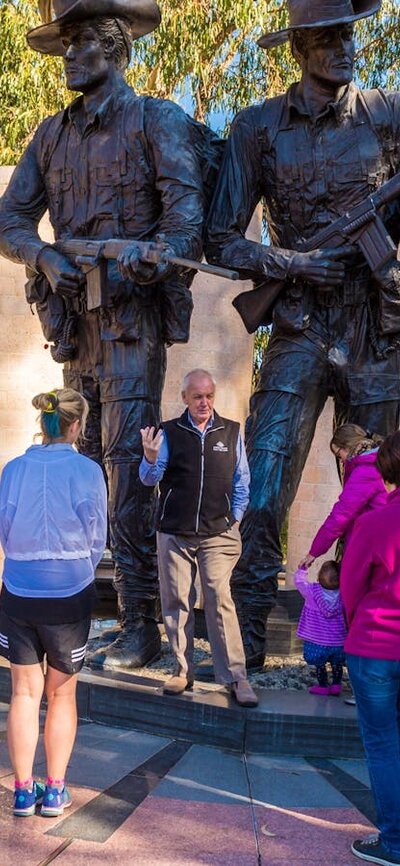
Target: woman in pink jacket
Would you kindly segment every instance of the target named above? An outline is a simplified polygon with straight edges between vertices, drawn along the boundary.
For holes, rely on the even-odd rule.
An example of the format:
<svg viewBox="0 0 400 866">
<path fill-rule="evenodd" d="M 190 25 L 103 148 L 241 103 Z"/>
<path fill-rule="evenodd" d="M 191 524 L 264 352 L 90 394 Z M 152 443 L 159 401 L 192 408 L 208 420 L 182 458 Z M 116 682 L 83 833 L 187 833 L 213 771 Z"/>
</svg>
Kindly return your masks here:
<svg viewBox="0 0 400 866">
<path fill-rule="evenodd" d="M 382 441 L 382 437 L 372 434 L 355 424 L 345 424 L 337 429 L 330 443 L 331 451 L 344 466 L 343 481 L 343 490 L 328 516 L 318 531 L 312 543 L 308 554 L 298 566 L 308 568 L 316 558 L 326 553 L 336 540 L 343 538 L 345 548 L 350 538 L 356 518 L 363 513 L 386 505 L 387 495 L 382 478 L 376 466 L 378 444 Z"/>
<path fill-rule="evenodd" d="M 356 699 L 358 718 L 365 749 L 376 810 L 379 834 L 353 843 L 352 852 L 361 859 L 386 866 L 400 863 L 400 430 L 386 438 L 378 451 L 377 464 L 389 493 L 386 507 L 364 514 L 357 520 L 345 551 L 341 569 L 341 593 L 349 629 L 345 644 L 348 670 Z"/>
</svg>

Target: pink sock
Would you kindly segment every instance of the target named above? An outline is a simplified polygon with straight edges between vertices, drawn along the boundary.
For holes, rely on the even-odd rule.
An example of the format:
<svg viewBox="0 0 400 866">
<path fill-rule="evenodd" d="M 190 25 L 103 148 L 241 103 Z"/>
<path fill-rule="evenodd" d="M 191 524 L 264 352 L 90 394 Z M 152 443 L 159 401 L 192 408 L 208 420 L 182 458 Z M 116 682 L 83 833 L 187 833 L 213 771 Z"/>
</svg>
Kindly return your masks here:
<svg viewBox="0 0 400 866">
<path fill-rule="evenodd" d="M 63 779 L 56 779 L 48 776 L 47 779 L 47 783 L 46 783 L 48 787 L 55 787 L 62 790 L 64 788 L 64 784 L 65 780 Z"/>
<path fill-rule="evenodd" d="M 15 789 L 27 789 L 32 790 L 33 786 L 33 778 L 32 776 L 27 779 L 28 780 L 22 781 L 15 779 Z"/>
</svg>

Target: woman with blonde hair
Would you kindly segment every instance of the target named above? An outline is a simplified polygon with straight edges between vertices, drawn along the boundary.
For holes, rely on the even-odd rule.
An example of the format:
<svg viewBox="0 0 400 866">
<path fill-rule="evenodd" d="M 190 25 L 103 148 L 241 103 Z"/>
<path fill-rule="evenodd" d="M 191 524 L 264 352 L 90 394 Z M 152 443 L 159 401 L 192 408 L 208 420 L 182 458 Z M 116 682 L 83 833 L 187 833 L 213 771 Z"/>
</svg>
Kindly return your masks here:
<svg viewBox="0 0 400 866">
<path fill-rule="evenodd" d="M 84 432 L 89 405 L 81 395 L 70 387 L 36 395 L 31 402 L 39 412 L 42 444 L 35 444 L 5 466 L 0 480 L 0 538 L 5 556 L 0 604 L 0 652 L 10 661 L 12 690 L 8 722 L 8 745 L 15 776 L 14 816 L 32 816 L 39 802 L 43 816 L 60 815 L 72 800 L 64 783 L 67 764 L 72 750 L 77 727 L 76 694 L 77 675 L 83 664 L 90 623 L 95 569 L 101 557 L 106 541 L 106 490 L 102 470 L 96 463 L 75 451 L 74 444 Z M 39 732 L 39 712 L 43 689 L 47 699 L 44 739 L 47 764 L 47 787 L 33 780 L 32 769 Z M 46 656 L 46 669 L 44 673 L 43 662 Z"/>
<path fill-rule="evenodd" d="M 336 503 L 313 539 L 309 552 L 300 563 L 298 567 L 308 568 L 315 559 L 326 553 L 335 541 L 342 537 L 345 548 L 350 538 L 356 518 L 363 513 L 386 505 L 387 495 L 383 481 L 376 464 L 379 444 L 383 441 L 383 437 L 370 432 L 355 424 L 346 424 L 337 428 L 330 442 L 330 449 L 343 468 L 343 490 Z"/>
</svg>

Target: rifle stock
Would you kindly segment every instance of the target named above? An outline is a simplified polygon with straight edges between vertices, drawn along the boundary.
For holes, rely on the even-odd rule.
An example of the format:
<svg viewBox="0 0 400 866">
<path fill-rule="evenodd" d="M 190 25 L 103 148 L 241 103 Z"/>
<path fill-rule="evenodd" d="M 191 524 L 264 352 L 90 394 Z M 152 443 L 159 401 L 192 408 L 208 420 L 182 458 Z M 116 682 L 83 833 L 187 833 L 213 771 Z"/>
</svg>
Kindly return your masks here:
<svg viewBox="0 0 400 866">
<path fill-rule="evenodd" d="M 241 293 L 233 299 L 232 304 L 238 312 L 249 334 L 254 333 L 260 325 L 271 323 L 266 313 L 275 301 L 284 285 L 284 281 L 272 280 L 267 280 L 252 289 Z"/>
</svg>

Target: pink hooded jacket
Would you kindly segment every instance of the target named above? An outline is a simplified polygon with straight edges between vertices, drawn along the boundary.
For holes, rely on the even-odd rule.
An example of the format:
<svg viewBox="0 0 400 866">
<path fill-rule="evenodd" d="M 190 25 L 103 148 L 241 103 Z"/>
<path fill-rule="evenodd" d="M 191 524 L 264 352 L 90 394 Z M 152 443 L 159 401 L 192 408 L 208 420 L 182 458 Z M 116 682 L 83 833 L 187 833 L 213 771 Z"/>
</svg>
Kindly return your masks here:
<svg viewBox="0 0 400 866">
<path fill-rule="evenodd" d="M 352 654 L 370 658 L 400 661 L 400 487 L 393 492 L 389 494 L 387 504 L 384 508 L 363 515 L 357 520 L 351 537 L 345 551 L 341 568 L 340 581 L 341 594 L 349 629 L 345 644 L 345 651 Z"/>
<path fill-rule="evenodd" d="M 316 558 L 327 552 L 335 540 L 343 536 L 345 548 L 351 536 L 355 520 L 364 512 L 374 510 L 385 505 L 387 501 L 387 493 L 381 476 L 376 466 L 377 449 L 348 459 L 345 464 L 343 490 L 332 510 L 316 534 L 309 551 L 312 556 Z"/>
</svg>

